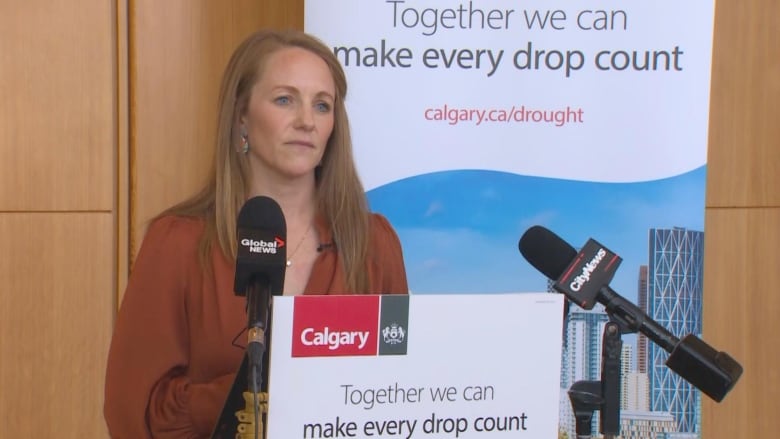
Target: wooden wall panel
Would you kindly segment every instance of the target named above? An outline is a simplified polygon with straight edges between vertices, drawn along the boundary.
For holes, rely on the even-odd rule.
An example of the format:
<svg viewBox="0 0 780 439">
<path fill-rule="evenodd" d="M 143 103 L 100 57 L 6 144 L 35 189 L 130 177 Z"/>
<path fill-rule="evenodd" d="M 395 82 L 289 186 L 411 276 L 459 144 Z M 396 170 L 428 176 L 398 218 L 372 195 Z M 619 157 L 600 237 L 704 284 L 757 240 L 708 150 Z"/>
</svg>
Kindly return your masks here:
<svg viewBox="0 0 780 439">
<path fill-rule="evenodd" d="M 704 332 L 706 340 L 716 348 L 727 352 L 740 362 L 745 370 L 741 379 L 720 404 L 703 397 L 703 439 L 761 438 L 772 437 L 780 427 L 780 401 L 776 398 L 780 390 L 780 353 L 776 335 L 780 330 L 780 296 L 774 287 L 780 283 L 780 208 L 757 208 L 753 209 L 709 209 L 706 218 L 705 279 Z"/>
<path fill-rule="evenodd" d="M 131 134 L 131 259 L 139 247 L 147 221 L 165 208 L 194 193 L 202 183 L 211 161 L 216 120 L 216 103 L 221 75 L 231 53 L 241 40 L 250 33 L 263 27 L 303 28 L 303 0 L 273 1 L 237 0 L 215 2 L 210 0 L 134 0 L 130 2 Z"/>
<path fill-rule="evenodd" d="M 0 1 L 0 438 L 56 437 L 77 438 L 106 438 L 102 409 L 105 366 L 115 307 L 116 274 L 115 221 L 117 126 L 117 8 L 122 1 L 87 0 L 59 1 Z"/>
<path fill-rule="evenodd" d="M 114 197 L 113 170 L 114 118 L 114 11 L 111 2 L 96 0 L 80 0 L 76 2 L 55 2 L 40 0 L 21 1 L 0 1 L 0 170 L 0 210 L 11 211 L 83 210 L 89 209 L 112 210 Z"/>
<path fill-rule="evenodd" d="M 115 259 L 117 291 L 121 291 L 125 289 L 129 273 L 130 255 L 130 154 L 129 96 L 129 57 L 128 0 L 116 0 L 116 116 L 116 171 L 114 176 L 116 183 L 115 215 L 116 221 L 116 261 Z"/>
<path fill-rule="evenodd" d="M 780 350 L 776 349 L 775 335 L 780 329 L 777 316 L 780 311 L 780 300 L 772 288 L 780 279 L 780 195 L 780 59 L 777 55 L 780 42 L 780 3 L 774 0 L 749 0 L 742 2 L 717 2 L 714 40 L 706 211 L 704 320 L 703 325 L 704 338 L 714 346 L 732 354 L 745 368 L 743 377 L 720 405 L 704 397 L 702 407 L 702 438 L 710 439 L 755 438 L 772 436 L 780 427 L 780 404 L 776 398 L 780 384 L 777 366 L 780 362 Z"/>
<path fill-rule="evenodd" d="M 780 4 L 777 0 L 717 1 L 715 26 L 709 134 L 710 138 L 710 157 L 708 168 L 707 206 L 717 207 L 746 206 L 780 206 L 780 124 L 778 120 L 780 114 Z"/>
<path fill-rule="evenodd" d="M 103 391 L 106 359 L 113 319 L 114 300 L 113 253 L 113 215 L 109 213 L 0 213 L 0 358 L 0 438 L 98 438 L 107 436 L 102 414 Z"/>
</svg>

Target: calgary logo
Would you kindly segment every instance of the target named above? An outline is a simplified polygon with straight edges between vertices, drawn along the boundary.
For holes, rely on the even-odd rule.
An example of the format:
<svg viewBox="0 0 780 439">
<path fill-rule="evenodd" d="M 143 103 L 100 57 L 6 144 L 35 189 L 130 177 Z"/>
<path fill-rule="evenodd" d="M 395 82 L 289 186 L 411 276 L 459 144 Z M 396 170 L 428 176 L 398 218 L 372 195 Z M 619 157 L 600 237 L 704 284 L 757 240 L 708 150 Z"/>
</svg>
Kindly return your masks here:
<svg viewBox="0 0 780 439">
<path fill-rule="evenodd" d="M 297 296 L 294 301 L 292 333 L 292 357 L 372 356 L 381 355 L 406 355 L 409 336 L 409 323 L 408 319 L 409 295 L 339 295 L 327 296 Z"/>
<path fill-rule="evenodd" d="M 357 350 L 362 350 L 366 344 L 371 331 L 332 331 L 326 326 L 321 332 L 313 328 L 306 328 L 301 333 L 300 340 L 303 345 L 310 346 L 326 346 L 330 350 L 335 350 L 342 346 L 353 345 L 357 345 Z"/>
<path fill-rule="evenodd" d="M 244 247 L 251 253 L 276 254 L 278 249 L 284 247 L 286 241 L 276 236 L 273 241 L 258 240 L 245 238 L 241 240 L 240 244 Z"/>
<path fill-rule="evenodd" d="M 382 330 L 382 335 L 384 343 L 394 345 L 398 344 L 403 343 L 405 336 L 405 332 L 403 327 L 394 322 L 387 326 Z"/>
</svg>

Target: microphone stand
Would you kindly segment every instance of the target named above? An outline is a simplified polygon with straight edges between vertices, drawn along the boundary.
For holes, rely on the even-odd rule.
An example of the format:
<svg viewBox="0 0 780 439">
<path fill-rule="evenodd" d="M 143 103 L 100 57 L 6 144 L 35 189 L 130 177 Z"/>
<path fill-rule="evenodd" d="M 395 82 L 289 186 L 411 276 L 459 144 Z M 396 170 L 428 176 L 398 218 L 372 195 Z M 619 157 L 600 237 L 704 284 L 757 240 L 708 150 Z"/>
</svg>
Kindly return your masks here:
<svg viewBox="0 0 780 439">
<path fill-rule="evenodd" d="M 665 363 L 668 368 L 714 400 L 720 402 L 736 383 L 743 372 L 742 366 L 727 353 L 718 351 L 693 334 L 689 334 L 680 339 L 654 320 L 638 307 L 615 292 L 608 285 L 620 261 L 619 257 L 591 239 L 579 253 L 556 235 L 540 226 L 534 226 L 525 233 L 519 243 L 520 251 L 533 266 L 555 282 L 553 288 L 565 295 L 567 299 L 586 309 L 592 309 L 596 301 L 604 306 L 611 321 L 618 327 L 605 331 L 602 356 L 602 381 L 575 383 L 569 393 L 578 423 L 578 435 L 584 432 L 586 422 L 590 434 L 590 416 L 595 409 L 602 410 L 602 424 L 606 423 L 608 430 L 620 431 L 614 413 L 619 412 L 620 362 L 620 332 L 640 332 L 669 354 Z M 553 253 L 559 253 L 561 258 L 549 256 Z M 618 393 L 615 400 L 615 385 Z M 547 247 L 545 251 L 537 251 Z"/>
<path fill-rule="evenodd" d="M 620 430 L 619 419 L 620 415 L 621 367 L 622 334 L 618 323 L 611 321 L 606 324 L 602 340 L 601 381 L 579 381 L 574 383 L 568 392 L 571 404 L 575 415 L 577 439 L 587 439 L 591 438 L 593 412 L 597 409 L 600 413 L 600 422 L 599 431 L 603 434 L 605 439 L 612 439 L 619 435 Z"/>
<path fill-rule="evenodd" d="M 238 422 L 236 438 L 243 439 L 260 439 L 265 438 L 265 425 L 268 408 L 267 380 L 268 372 L 268 359 L 266 346 L 270 343 L 271 287 L 267 279 L 255 279 L 250 283 L 247 293 L 247 309 L 249 322 L 247 352 L 248 361 L 247 390 L 242 393 L 245 405 L 243 410 L 235 413 Z"/>
<path fill-rule="evenodd" d="M 265 425 L 268 408 L 268 394 L 265 388 L 260 392 L 254 392 L 248 387 L 247 376 L 251 373 L 248 363 L 248 356 L 245 355 L 222 409 L 216 425 L 212 432 L 211 439 L 251 439 L 264 438 L 266 433 Z M 262 362 L 267 365 L 267 359 Z M 264 374 L 267 379 L 267 373 Z"/>
<path fill-rule="evenodd" d="M 602 423 L 600 430 L 606 435 L 619 433 L 620 352 L 622 344 L 620 340 L 621 333 L 629 333 L 640 332 L 670 354 L 665 365 L 689 383 L 719 403 L 734 385 L 743 372 L 742 366 L 726 353 L 717 351 L 695 335 L 689 334 L 680 339 L 675 336 L 633 304 L 613 291 L 607 286 L 603 286 L 598 293 L 599 303 L 603 304 L 610 320 L 605 329 L 602 354 L 602 380 L 573 385 L 569 393 L 577 421 L 582 427 L 583 435 L 585 428 L 590 434 L 590 416 L 593 410 L 600 410 Z M 577 430 L 578 437 L 581 430 L 579 424 Z"/>
<path fill-rule="evenodd" d="M 243 360 L 211 436 L 211 439 L 262 439 L 266 437 L 265 423 L 267 419 L 268 405 L 268 370 L 269 358 L 267 353 L 270 349 L 271 331 L 270 319 L 271 313 L 271 295 L 268 281 L 254 279 L 247 287 L 248 341 Z"/>
</svg>

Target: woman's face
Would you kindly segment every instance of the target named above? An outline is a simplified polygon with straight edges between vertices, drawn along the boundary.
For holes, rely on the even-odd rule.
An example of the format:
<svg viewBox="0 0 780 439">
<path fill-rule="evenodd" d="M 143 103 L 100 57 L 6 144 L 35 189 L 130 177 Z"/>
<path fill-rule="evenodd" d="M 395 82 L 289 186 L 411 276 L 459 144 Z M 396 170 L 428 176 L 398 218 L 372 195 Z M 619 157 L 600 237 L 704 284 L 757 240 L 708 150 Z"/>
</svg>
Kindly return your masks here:
<svg viewBox="0 0 780 439">
<path fill-rule="evenodd" d="M 248 157 L 253 174 L 290 180 L 313 175 L 314 170 L 321 160 L 334 126 L 335 85 L 330 71 L 324 60 L 310 51 L 297 47 L 283 48 L 269 56 L 262 76 L 253 87 L 246 112 L 241 118 L 242 127 L 247 134 L 250 146 Z"/>
</svg>

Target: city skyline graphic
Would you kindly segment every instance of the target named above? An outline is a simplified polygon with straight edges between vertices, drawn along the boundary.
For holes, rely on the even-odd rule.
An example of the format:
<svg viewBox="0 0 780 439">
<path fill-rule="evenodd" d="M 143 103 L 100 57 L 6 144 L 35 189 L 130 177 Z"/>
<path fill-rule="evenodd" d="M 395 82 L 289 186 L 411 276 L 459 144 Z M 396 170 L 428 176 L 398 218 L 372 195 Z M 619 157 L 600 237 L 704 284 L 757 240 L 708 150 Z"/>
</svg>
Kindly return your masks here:
<svg viewBox="0 0 780 439">
<path fill-rule="evenodd" d="M 467 294 L 548 291 L 548 280 L 525 261 L 518 251 L 518 240 L 530 226 L 539 225 L 548 228 L 577 249 L 591 237 L 624 259 L 609 286 L 679 336 L 701 331 L 702 248 L 698 247 L 692 257 L 688 247 L 671 245 L 668 238 L 661 259 L 650 256 L 659 250 L 654 243 L 656 235 L 697 236 L 692 242 L 703 242 L 705 166 L 668 179 L 634 183 L 602 183 L 533 177 L 483 170 L 460 170 L 421 175 L 391 183 L 367 192 L 372 210 L 386 216 L 394 226 L 402 243 L 411 294 L 460 293 Z M 672 437 L 681 438 L 699 438 L 700 392 L 665 367 L 665 352 L 650 342 L 638 348 L 636 334 L 624 334 L 623 391 L 620 428 L 632 438 Z M 560 425 L 561 433 L 572 439 L 575 423 L 566 392 L 567 387 L 579 380 L 598 380 L 600 372 L 601 334 L 609 316 L 598 306 L 589 312 L 572 305 L 563 334 Z M 663 312 L 650 304 L 655 299 L 666 304 Z M 681 313 L 690 324 L 673 326 Z M 690 284 L 699 287 L 698 293 L 688 294 Z M 593 430 L 597 433 L 598 415 L 595 411 Z M 666 279 L 665 288 L 658 289 L 660 279 Z M 651 432 L 664 432 L 669 436 L 658 436 Z"/>
</svg>

